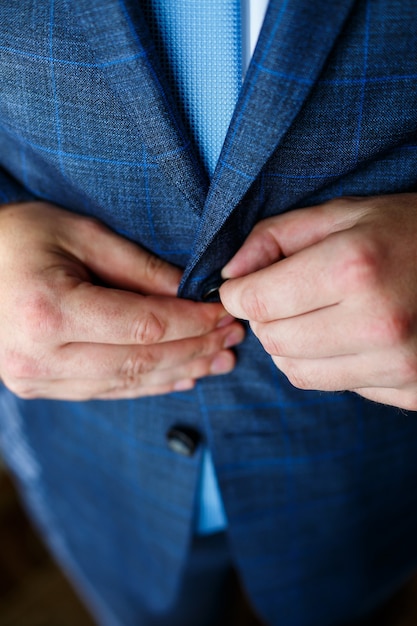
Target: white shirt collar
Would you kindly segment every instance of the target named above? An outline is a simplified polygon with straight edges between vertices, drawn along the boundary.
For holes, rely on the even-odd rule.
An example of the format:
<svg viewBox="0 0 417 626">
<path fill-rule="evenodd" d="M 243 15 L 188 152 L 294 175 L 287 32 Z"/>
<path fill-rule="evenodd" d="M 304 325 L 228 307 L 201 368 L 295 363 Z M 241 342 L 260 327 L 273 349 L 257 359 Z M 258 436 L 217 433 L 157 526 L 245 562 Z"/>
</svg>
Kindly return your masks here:
<svg viewBox="0 0 417 626">
<path fill-rule="evenodd" d="M 241 0 L 242 30 L 242 56 L 243 74 L 245 74 L 248 67 L 254 51 L 264 19 L 269 0 Z"/>
</svg>

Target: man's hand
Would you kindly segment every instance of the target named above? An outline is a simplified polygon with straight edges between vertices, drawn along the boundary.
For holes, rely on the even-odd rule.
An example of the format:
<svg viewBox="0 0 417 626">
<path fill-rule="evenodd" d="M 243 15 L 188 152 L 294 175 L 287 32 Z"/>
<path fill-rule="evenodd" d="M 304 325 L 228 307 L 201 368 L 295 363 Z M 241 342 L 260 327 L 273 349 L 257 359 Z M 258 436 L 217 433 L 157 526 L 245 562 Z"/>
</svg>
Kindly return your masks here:
<svg viewBox="0 0 417 626">
<path fill-rule="evenodd" d="M 196 378 L 230 371 L 234 365 L 233 352 L 227 349 L 243 340 L 243 328 L 228 316 L 221 305 L 196 303 L 175 298 L 181 274 L 180 270 L 162 261 L 110 231 L 97 221 L 73 214 L 46 203 L 36 202 L 4 206 L 0 211 L 0 274 L 1 294 L 0 323 L 0 376 L 12 391 L 25 398 L 43 397 L 76 400 L 138 397 L 192 388 Z"/>
<path fill-rule="evenodd" d="M 249 321 L 254 332 L 276 364 L 297 388 L 328 391 L 352 390 L 372 400 L 417 411 L 417 194 L 402 194 L 382 197 L 337 199 L 322 205 L 267 219 L 258 224 L 239 251 L 223 270 L 223 276 L 230 279 L 220 289 L 221 302 L 232 315 Z"/>
</svg>

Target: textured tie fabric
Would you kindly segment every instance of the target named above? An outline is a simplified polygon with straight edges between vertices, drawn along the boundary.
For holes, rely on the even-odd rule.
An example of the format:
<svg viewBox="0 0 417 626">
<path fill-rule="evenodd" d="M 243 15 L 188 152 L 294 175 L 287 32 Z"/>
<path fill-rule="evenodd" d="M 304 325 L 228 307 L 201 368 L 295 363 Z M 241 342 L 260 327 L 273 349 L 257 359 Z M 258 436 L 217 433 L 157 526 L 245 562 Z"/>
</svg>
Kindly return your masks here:
<svg viewBox="0 0 417 626">
<path fill-rule="evenodd" d="M 142 4 L 164 71 L 181 114 L 209 175 L 213 174 L 236 103 L 241 83 L 242 74 L 241 61 L 241 29 L 240 0 L 146 0 Z"/>
</svg>

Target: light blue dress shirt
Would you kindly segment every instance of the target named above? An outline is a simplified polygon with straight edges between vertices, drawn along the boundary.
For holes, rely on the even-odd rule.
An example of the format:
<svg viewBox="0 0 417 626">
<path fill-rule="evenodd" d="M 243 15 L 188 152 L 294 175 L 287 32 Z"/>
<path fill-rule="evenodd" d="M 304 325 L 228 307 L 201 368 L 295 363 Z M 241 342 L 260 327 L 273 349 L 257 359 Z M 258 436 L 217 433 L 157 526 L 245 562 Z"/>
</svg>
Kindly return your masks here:
<svg viewBox="0 0 417 626">
<path fill-rule="evenodd" d="M 196 520 L 196 533 L 201 534 L 208 534 L 224 530 L 227 525 L 227 519 L 218 484 L 210 451 L 205 447 L 202 460 L 199 496 L 198 500 Z M 265 15 L 269 0 L 241 0 L 242 34 L 242 80 L 248 67 L 256 45 Z"/>
<path fill-rule="evenodd" d="M 240 0 L 240 5 L 216 4 L 208 0 L 193 0 L 189 5 L 171 0 L 151 0 L 152 22 L 158 33 L 159 44 L 164 50 L 162 61 L 167 63 L 167 71 L 181 112 L 193 135 L 194 142 L 199 149 L 202 160 L 210 176 L 213 174 L 235 105 L 241 81 L 245 74 L 257 42 L 269 0 Z M 203 452 L 196 515 L 195 529 L 198 534 L 210 534 L 224 529 L 228 524 L 210 452 L 206 447 Z M 221 66 L 223 50 L 221 46 L 213 47 L 213 26 L 218 34 L 216 41 L 220 40 L 229 46 L 228 57 L 234 70 Z M 184 24 L 181 20 L 191 21 L 191 30 L 187 30 L 187 36 L 183 37 Z M 228 83 L 234 81 L 235 88 L 222 90 L 221 81 Z M 236 39 L 240 40 L 240 49 L 235 50 Z M 234 35 L 230 35 L 226 28 L 234 28 Z M 204 81 L 200 78 L 204 72 Z M 208 16 L 209 9 L 213 14 Z"/>
</svg>

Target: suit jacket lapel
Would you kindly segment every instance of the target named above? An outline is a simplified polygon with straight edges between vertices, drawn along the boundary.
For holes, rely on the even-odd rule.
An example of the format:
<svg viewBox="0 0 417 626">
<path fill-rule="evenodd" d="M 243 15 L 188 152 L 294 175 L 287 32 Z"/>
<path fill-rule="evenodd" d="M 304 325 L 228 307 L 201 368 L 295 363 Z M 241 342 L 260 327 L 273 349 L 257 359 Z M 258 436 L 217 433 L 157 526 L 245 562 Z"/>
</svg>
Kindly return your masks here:
<svg viewBox="0 0 417 626">
<path fill-rule="evenodd" d="M 355 0 L 314 0 L 271 0 L 256 50 L 241 93 L 210 188 L 206 177 L 186 136 L 163 76 L 138 2 L 123 0 L 81 0 L 72 4 L 97 62 L 131 121 L 133 138 L 136 131 L 146 152 L 144 157 L 159 165 L 167 177 L 182 193 L 187 206 L 201 217 L 192 255 L 185 272 L 180 293 L 188 297 L 201 298 L 198 285 L 210 267 L 205 253 L 222 226 L 237 207 L 292 124 L 314 84 Z M 211 271 L 219 269 L 227 261 L 231 251 L 217 246 L 216 259 L 211 259 Z M 245 222 L 256 220 L 257 206 L 251 216 L 245 215 Z"/>
<path fill-rule="evenodd" d="M 236 208 L 270 156 L 277 147 L 299 112 L 318 76 L 331 49 L 353 5 L 355 0 L 335 0 L 330 3 L 326 0 L 271 0 L 268 9 L 257 46 L 241 93 L 206 201 L 199 232 L 196 239 L 193 258 L 186 270 L 182 286 L 182 293 L 189 295 L 188 287 L 191 281 L 198 281 L 199 270 L 205 251 L 221 227 Z"/>
<path fill-rule="evenodd" d="M 140 2 L 130 3 L 123 0 L 92 0 L 88 2 L 74 2 L 74 9 L 78 14 L 79 22 L 92 49 L 95 59 L 125 110 L 131 121 L 132 137 L 137 133 L 143 143 L 146 153 L 144 157 L 158 164 L 172 182 L 183 194 L 187 203 L 196 214 L 201 214 L 208 188 L 208 181 L 202 168 L 194 154 L 193 148 L 185 134 L 181 121 L 159 67 L 159 62 L 140 8 Z"/>
</svg>

